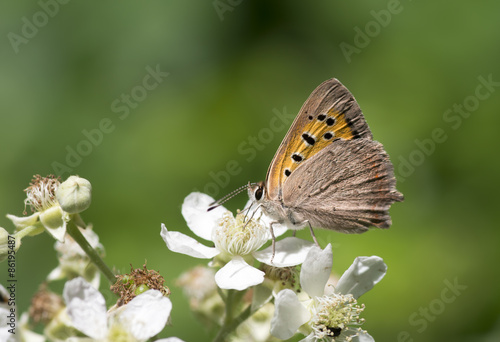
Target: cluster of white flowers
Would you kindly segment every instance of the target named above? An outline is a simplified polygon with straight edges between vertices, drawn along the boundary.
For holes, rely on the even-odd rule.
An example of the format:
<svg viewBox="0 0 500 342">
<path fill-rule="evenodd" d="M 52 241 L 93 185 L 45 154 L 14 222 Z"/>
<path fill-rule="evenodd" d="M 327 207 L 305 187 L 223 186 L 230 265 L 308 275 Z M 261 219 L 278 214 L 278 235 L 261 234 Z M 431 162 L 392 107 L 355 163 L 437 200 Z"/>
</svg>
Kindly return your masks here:
<svg viewBox="0 0 500 342">
<path fill-rule="evenodd" d="M 179 232 L 167 230 L 166 226 L 162 224 L 161 235 L 170 250 L 197 258 L 210 259 L 209 266 L 219 268 L 214 277 L 215 283 L 220 289 L 244 291 L 250 288 L 253 292 L 253 297 L 249 307 L 254 309 L 255 317 L 259 313 L 267 319 L 260 319 L 260 329 L 256 328 L 256 320 L 253 316 L 246 322 L 247 326 L 255 326 L 250 330 L 251 340 L 267 340 L 266 330 L 272 335 L 280 339 L 289 339 L 298 332 L 306 336 L 305 341 L 374 341 L 372 337 L 360 327 L 364 321 L 360 316 L 365 306 L 357 304 L 357 299 L 383 278 L 387 269 L 382 259 L 376 256 L 368 257 L 358 257 L 335 285 L 326 285 L 332 271 L 332 253 L 330 244 L 323 250 L 310 242 L 293 237 L 287 237 L 276 242 L 274 252 L 271 246 L 260 250 L 272 236 L 268 230 L 270 219 L 262 213 L 245 214 L 246 210 L 238 213 L 235 218 L 224 206 L 219 206 L 207 213 L 207 209 L 214 200 L 210 196 L 200 193 L 192 193 L 185 200 L 182 207 L 182 213 L 191 231 L 200 238 L 213 242 L 214 247 L 205 246 L 193 238 Z M 300 284 L 295 284 L 293 267 L 300 264 Z M 267 304 L 274 301 L 272 314 L 262 315 Z M 196 309 L 202 313 L 213 306 L 198 305 Z M 285 231 L 282 227 L 275 231 L 276 236 L 282 235 Z M 213 303 L 214 291 L 212 295 L 203 297 Z M 254 266 L 255 262 L 261 262 L 260 270 Z M 276 274 L 282 275 L 277 280 Z"/>
<path fill-rule="evenodd" d="M 387 267 L 380 257 L 358 257 L 338 281 L 331 282 L 333 260 L 331 244 L 322 249 L 314 243 L 292 236 L 281 238 L 287 228 L 273 223 L 274 236 L 281 239 L 270 245 L 272 235 L 269 229 L 272 220 L 259 210 L 251 212 L 249 204 L 235 215 L 221 205 L 207 211 L 214 199 L 202 193 L 191 193 L 182 204 L 182 213 L 190 230 L 198 237 L 208 242 L 208 246 L 178 231 L 169 231 L 163 223 L 160 234 L 169 250 L 199 259 L 208 259 L 208 264 L 198 266 L 180 276 L 176 284 L 183 289 L 189 300 L 190 308 L 207 327 L 219 331 L 213 341 L 272 341 L 288 339 L 299 333 L 305 336 L 302 341 L 352 341 L 367 342 L 375 340 L 362 328 L 364 305 L 358 303 L 359 297 L 370 289 L 384 277 Z M 84 224 L 79 214 L 90 205 L 91 187 L 89 181 L 73 176 L 63 183 L 54 177 L 36 176 L 28 189 L 25 204 L 32 207 L 34 214 L 24 217 L 9 216 L 17 229 L 12 236 L 0 227 L 0 261 L 6 258 L 7 250 L 19 249 L 23 237 L 36 235 L 46 231 L 55 238 L 59 264 L 47 277 L 48 284 L 56 280 L 67 279 L 61 296 L 49 291 L 45 283 L 32 301 L 29 318 L 27 313 L 23 314 L 17 324 L 17 334 L 13 334 L 7 318 L 11 310 L 4 287 L 0 286 L 0 341 L 32 342 L 53 341 L 114 341 L 135 342 L 153 340 L 165 327 L 170 320 L 172 303 L 168 296 L 170 292 L 163 284 L 164 279 L 155 271 L 135 269 L 130 274 L 116 275 L 116 283 L 110 289 L 121 296 L 109 310 L 103 295 L 98 290 L 101 271 L 111 282 L 115 276 L 101 265 L 104 249 L 92 227 Z M 31 331 L 33 323 L 44 323 L 43 335 Z M 156 339 L 161 342 L 183 342 L 175 337 Z M 14 237 L 15 247 L 6 245 Z"/>
</svg>

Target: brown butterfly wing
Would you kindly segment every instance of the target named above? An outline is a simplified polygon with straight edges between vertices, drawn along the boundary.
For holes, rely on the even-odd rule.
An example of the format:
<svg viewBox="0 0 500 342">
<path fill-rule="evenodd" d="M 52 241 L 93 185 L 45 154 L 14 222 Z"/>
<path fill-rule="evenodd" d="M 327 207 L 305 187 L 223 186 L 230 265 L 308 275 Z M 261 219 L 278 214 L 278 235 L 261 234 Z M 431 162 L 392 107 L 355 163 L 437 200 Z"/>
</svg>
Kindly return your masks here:
<svg viewBox="0 0 500 342">
<path fill-rule="evenodd" d="M 371 226 L 386 228 L 392 225 L 388 210 L 392 203 L 402 201 L 404 196 L 396 190 L 393 167 L 388 156 L 379 142 L 365 139 L 347 140 L 341 140 L 336 141 L 306 161 L 292 173 L 285 183 L 283 189 L 283 204 L 291 211 L 295 221 L 300 222 L 309 221 L 313 227 L 331 229 L 347 233 L 360 233 L 365 231 Z"/>
<path fill-rule="evenodd" d="M 297 167 L 326 147 L 338 139 L 350 140 L 360 138 L 372 140 L 372 135 L 360 109 L 352 94 L 336 79 L 331 79 L 324 82 L 316 88 L 305 102 L 273 158 L 266 177 L 267 199 L 275 200 L 281 197 L 280 188 Z"/>
</svg>

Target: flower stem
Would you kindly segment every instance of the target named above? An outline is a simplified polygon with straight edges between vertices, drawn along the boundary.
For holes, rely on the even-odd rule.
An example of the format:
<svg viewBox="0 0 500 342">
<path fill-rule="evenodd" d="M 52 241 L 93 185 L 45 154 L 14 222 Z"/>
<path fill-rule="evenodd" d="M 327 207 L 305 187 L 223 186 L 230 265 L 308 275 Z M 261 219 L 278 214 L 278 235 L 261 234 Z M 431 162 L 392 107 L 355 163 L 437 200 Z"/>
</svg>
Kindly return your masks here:
<svg viewBox="0 0 500 342">
<path fill-rule="evenodd" d="M 43 226 L 41 230 L 40 227 L 41 226 L 32 225 L 34 226 L 29 226 L 13 234 L 15 236 L 21 239 L 35 231 L 43 230 Z"/>
<path fill-rule="evenodd" d="M 233 317 L 234 311 L 246 291 L 242 291 L 228 290 L 225 303 L 226 305 L 225 319 L 217 335 L 212 342 L 221 342 L 227 340 L 227 336 L 231 333 L 243 322 L 250 317 L 251 313 L 251 305 L 248 305 L 248 307 L 236 317 Z"/>
<path fill-rule="evenodd" d="M 116 278 L 115 276 L 96 251 L 88 242 L 81 232 L 76 224 L 71 219 L 67 226 L 67 233 L 75 240 L 88 256 L 93 263 L 95 264 L 108 280 L 112 284 L 116 282 Z"/>
</svg>

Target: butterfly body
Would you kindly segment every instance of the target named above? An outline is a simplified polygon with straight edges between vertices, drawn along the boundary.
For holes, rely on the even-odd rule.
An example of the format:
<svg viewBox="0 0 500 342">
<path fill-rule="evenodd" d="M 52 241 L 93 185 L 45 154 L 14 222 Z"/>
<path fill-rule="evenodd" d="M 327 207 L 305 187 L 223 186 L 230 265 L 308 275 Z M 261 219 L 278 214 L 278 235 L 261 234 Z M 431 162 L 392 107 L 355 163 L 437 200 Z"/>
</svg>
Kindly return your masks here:
<svg viewBox="0 0 500 342">
<path fill-rule="evenodd" d="M 404 196 L 395 189 L 395 179 L 392 165 L 387 154 L 380 143 L 375 141 L 359 107 L 351 93 L 337 79 L 329 79 L 315 89 L 303 106 L 277 151 L 269 168 L 265 182 L 257 183 L 249 186 L 249 196 L 261 207 L 264 212 L 278 223 L 286 225 L 290 229 L 301 229 L 307 225 L 349 233 L 362 233 L 372 226 L 386 228 L 390 226 L 391 220 L 388 211 L 393 202 L 402 201 Z"/>
</svg>

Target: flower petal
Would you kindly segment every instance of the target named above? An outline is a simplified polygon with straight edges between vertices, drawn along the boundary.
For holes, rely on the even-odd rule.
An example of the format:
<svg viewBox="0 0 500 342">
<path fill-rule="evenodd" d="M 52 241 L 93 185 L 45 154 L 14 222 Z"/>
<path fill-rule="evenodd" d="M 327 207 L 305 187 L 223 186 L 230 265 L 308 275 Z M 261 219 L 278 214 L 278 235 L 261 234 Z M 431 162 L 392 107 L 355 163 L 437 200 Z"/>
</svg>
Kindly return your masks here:
<svg viewBox="0 0 500 342">
<path fill-rule="evenodd" d="M 154 341 L 157 342 L 184 342 L 184 341 L 176 337 L 170 337 L 168 338 L 161 339 Z"/>
<path fill-rule="evenodd" d="M 348 336 L 353 336 L 350 341 L 357 342 L 375 342 L 374 338 L 365 331 L 359 331 L 356 329 L 349 328 L 351 329 L 343 330 L 340 336 L 338 337 L 343 338 L 345 338 L 341 340 L 343 340 Z"/>
<path fill-rule="evenodd" d="M 15 334 L 10 333 L 9 330 L 10 329 L 8 316 L 11 314 L 10 310 L 6 304 L 5 307 L 1 306 L 0 307 L 0 341 L 11 342 L 17 342 L 19 341 Z"/>
<path fill-rule="evenodd" d="M 260 284 L 264 281 L 264 275 L 265 273 L 251 266 L 244 261 L 242 257 L 236 256 L 218 271 L 215 276 L 215 280 L 220 289 L 234 289 L 239 291 L 244 290 L 252 286 Z"/>
<path fill-rule="evenodd" d="M 148 290 L 130 301 L 126 306 L 124 311 L 119 315 L 120 319 L 131 333 L 137 340 L 147 340 L 162 331 L 168 320 L 172 307 L 171 299 L 165 298 L 159 290 Z"/>
<path fill-rule="evenodd" d="M 67 307 L 67 312 L 72 321 L 73 325 L 80 331 L 92 338 L 97 339 L 101 339 L 106 337 L 108 331 L 107 324 L 106 306 L 104 298 L 100 293 L 81 277 L 77 277 L 65 283 L 63 294 Z"/>
<path fill-rule="evenodd" d="M 39 212 L 35 212 L 35 213 L 29 216 L 18 217 L 14 215 L 8 214 L 6 215 L 8 219 L 10 219 L 16 227 L 17 232 L 18 231 L 23 229 L 26 227 L 34 225 L 38 222 L 40 213 Z"/>
<path fill-rule="evenodd" d="M 203 238 L 203 239 L 211 241 L 213 229 L 217 226 L 219 220 L 228 210 L 222 206 L 219 206 L 208 212 L 207 210 L 212 202 L 213 204 L 214 199 L 208 195 L 197 192 L 193 192 L 186 197 L 182 205 L 182 214 L 187 223 L 188 227 L 198 236 Z"/>
<path fill-rule="evenodd" d="M 61 227 L 55 228 L 51 228 L 45 227 L 48 233 L 58 241 L 62 243 L 65 241 L 66 227 L 66 223 L 67 222 L 63 221 L 63 225 Z"/>
<path fill-rule="evenodd" d="M 271 329 L 270 331 L 272 335 L 280 339 L 288 339 L 292 337 L 300 326 L 309 321 L 311 317 L 310 313 L 300 302 L 295 293 L 292 290 L 286 289 L 279 292 L 275 300 L 275 310 L 274 315 L 271 321 Z"/>
<path fill-rule="evenodd" d="M 288 237 L 276 242 L 276 249 L 273 261 L 271 264 L 272 253 L 273 255 L 272 245 L 261 251 L 255 252 L 252 254 L 258 261 L 278 267 L 283 267 L 294 266 L 302 263 L 305 259 L 309 251 L 314 245 L 313 243 L 305 240 L 294 237 Z"/>
<path fill-rule="evenodd" d="M 383 261 L 383 259 L 377 256 L 372 256 L 370 257 L 357 257 L 347 271 L 346 270 L 339 280 L 335 288 L 335 292 L 343 294 L 352 294 L 356 299 L 369 290 L 385 276 L 387 270 L 387 266 Z"/>
<path fill-rule="evenodd" d="M 262 307 L 272 299 L 273 295 L 272 288 L 271 290 L 268 286 L 262 285 L 258 285 L 253 288 L 253 291 L 251 307 L 251 312 L 255 312 Z"/>
<path fill-rule="evenodd" d="M 332 249 L 330 244 L 328 244 L 323 251 L 318 246 L 313 246 L 309 251 L 305 260 L 302 265 L 300 276 L 300 282 L 302 287 L 310 296 L 319 297 L 324 294 L 324 289 L 330 275 L 332 267 Z"/>
<path fill-rule="evenodd" d="M 171 232 L 167 230 L 166 226 L 162 222 L 161 229 L 161 236 L 165 242 L 168 249 L 174 252 L 185 254 L 193 257 L 198 258 L 210 259 L 219 254 L 219 251 L 215 248 L 205 246 L 194 239 L 190 237 L 179 232 L 173 231 Z"/>
<path fill-rule="evenodd" d="M 316 342 L 316 338 L 315 338 L 313 333 L 311 333 L 303 339 L 298 342 Z"/>
<path fill-rule="evenodd" d="M 65 274 L 62 269 L 61 266 L 57 266 L 56 268 L 51 271 L 47 277 L 47 281 L 51 282 L 52 281 L 63 279 L 65 276 Z"/>
</svg>

